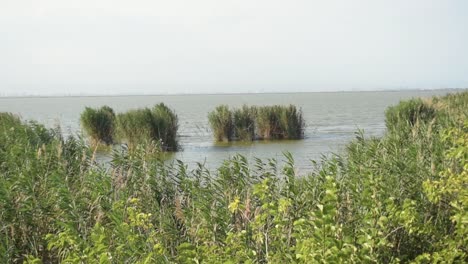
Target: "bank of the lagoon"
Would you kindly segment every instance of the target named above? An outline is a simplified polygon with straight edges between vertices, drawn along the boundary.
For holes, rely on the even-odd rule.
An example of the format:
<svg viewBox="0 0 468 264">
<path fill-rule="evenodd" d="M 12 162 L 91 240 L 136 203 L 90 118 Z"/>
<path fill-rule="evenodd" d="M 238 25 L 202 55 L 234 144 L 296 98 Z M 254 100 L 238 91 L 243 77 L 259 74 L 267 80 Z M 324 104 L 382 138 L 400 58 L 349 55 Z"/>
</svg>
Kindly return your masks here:
<svg viewBox="0 0 468 264">
<path fill-rule="evenodd" d="M 146 107 L 151 107 L 162 102 L 175 111 L 179 119 L 179 137 L 180 151 L 172 155 L 166 155 L 171 159 L 180 159 L 193 168 L 197 162 L 205 163 L 209 168 L 215 168 L 224 160 L 238 153 L 250 158 L 254 157 L 283 159 L 282 153 L 288 151 L 294 155 L 298 169 L 307 172 L 312 166 L 310 160 L 334 152 L 339 152 L 344 144 L 354 137 L 354 133 L 360 128 L 369 136 L 381 136 L 385 131 L 384 112 L 388 106 L 396 104 L 401 100 L 416 97 L 426 97 L 445 94 L 449 90 L 427 91 L 354 92 L 258 94 L 204 95 L 137 96 L 89 97 L 0 98 L 0 112 L 11 112 L 19 115 L 26 120 L 35 120 L 49 127 L 60 125 L 64 135 L 80 133 L 80 114 L 87 107 L 100 107 L 104 105 L 110 106 L 117 112 Z M 219 105 L 227 105 L 233 108 L 241 108 L 244 104 L 252 106 L 273 105 L 287 105 L 292 104 L 302 109 L 305 122 L 304 139 L 297 140 L 216 143 L 210 130 L 207 114 Z"/>
<path fill-rule="evenodd" d="M 139 145 L 128 152 L 114 152 L 107 167 L 95 162 L 93 150 L 81 141 L 71 138 L 65 140 L 59 134 L 36 123 L 25 123 L 13 114 L 0 113 L 0 263 L 289 263 L 467 263 L 468 257 L 468 91 L 443 97 L 405 101 L 386 110 L 385 116 L 387 132 L 381 137 L 374 138 L 362 133 L 348 143 L 340 156 L 322 160 L 319 167 L 305 175 L 297 175 L 293 156 L 287 154 L 283 157 L 287 162 L 282 166 L 270 161 L 238 156 L 226 161 L 214 171 L 203 167 L 189 172 L 182 162 L 171 166 L 162 164 L 153 145 Z"/>
</svg>

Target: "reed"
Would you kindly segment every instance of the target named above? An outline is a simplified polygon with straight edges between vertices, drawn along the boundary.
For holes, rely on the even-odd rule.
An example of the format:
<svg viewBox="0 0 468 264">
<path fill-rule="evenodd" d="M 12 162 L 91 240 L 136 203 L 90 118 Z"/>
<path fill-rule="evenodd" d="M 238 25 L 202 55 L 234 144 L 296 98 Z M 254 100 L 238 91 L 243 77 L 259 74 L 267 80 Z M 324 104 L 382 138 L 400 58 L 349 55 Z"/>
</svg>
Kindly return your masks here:
<svg viewBox="0 0 468 264">
<path fill-rule="evenodd" d="M 283 106 L 277 105 L 273 106 L 249 107 L 245 105 L 239 109 L 230 110 L 226 105 L 216 107 L 215 111 L 210 112 L 208 118 L 216 140 L 219 141 L 227 141 L 236 140 L 249 141 L 257 139 L 301 139 L 304 135 L 304 122 L 301 110 L 298 110 L 295 105 Z"/>
<path fill-rule="evenodd" d="M 275 105 L 273 106 L 268 106 L 258 107 L 256 120 L 257 126 L 257 134 L 259 139 L 299 139 L 303 138 L 304 132 L 304 126 L 305 124 L 303 118 L 302 111 L 297 109 L 296 106 L 292 105 L 286 106 Z"/>
<path fill-rule="evenodd" d="M 104 106 L 98 109 L 86 107 L 82 113 L 80 119 L 81 125 L 86 133 L 91 139 L 92 145 L 96 145 L 102 142 L 108 145 L 112 144 L 114 142 L 115 124 L 115 120 L 116 118 L 113 109 L 107 106 Z"/>
<path fill-rule="evenodd" d="M 222 141 L 227 142 L 232 140 L 233 132 L 233 122 L 232 113 L 227 105 L 220 105 L 213 111 L 208 114 L 208 119 L 215 138 L 218 141 Z"/>
<path fill-rule="evenodd" d="M 414 127 L 418 123 L 427 123 L 435 118 L 436 110 L 429 104 L 420 99 L 413 99 L 406 101 L 402 102 L 395 106 L 388 108 L 385 113 L 386 119 L 386 123 L 387 129 L 392 130 L 396 130 L 406 128 L 404 127 L 410 128 Z"/>
<path fill-rule="evenodd" d="M 247 141 L 251 141 L 255 139 L 255 121 L 256 107 L 249 107 L 245 104 L 242 108 L 234 110 L 232 115 L 233 117 L 233 136 L 236 140 Z"/>
<path fill-rule="evenodd" d="M 437 98 L 436 114 L 431 121 L 412 126 L 410 120 L 401 123 L 402 129 L 390 130 L 381 138 L 369 138 L 361 132 L 348 145 L 342 154 L 323 159 L 309 175 L 297 175 L 292 155 L 285 154 L 282 168 L 273 160 L 249 159 L 239 155 L 225 161 L 217 170 L 211 171 L 201 165 L 195 170 L 188 170 L 185 164 L 166 165 L 154 155 L 154 149 L 138 145 L 133 152 L 115 150 L 109 165 L 95 162 L 89 146 L 73 138 L 65 140 L 58 134 L 37 123 L 23 122 L 12 114 L 0 113 L 0 263 L 440 263 L 466 263 L 467 253 L 468 182 L 468 112 L 468 92 Z M 133 110 L 149 116 L 150 109 Z M 414 132 L 414 137 L 405 137 L 409 128 Z"/>
<path fill-rule="evenodd" d="M 162 103 L 156 105 L 152 110 L 153 120 L 154 118 L 155 129 L 157 134 L 157 138 L 161 140 L 162 147 L 166 150 L 171 151 L 175 151 L 179 148 L 177 140 L 178 122 L 178 118 L 175 112 L 164 104 Z"/>
<path fill-rule="evenodd" d="M 118 133 L 120 140 L 125 143 L 131 148 L 132 148 L 140 144 L 148 143 L 152 141 L 157 140 L 157 132 L 154 125 L 155 121 L 152 113 L 149 108 L 130 110 L 124 113 L 120 113 L 117 115 Z"/>
<path fill-rule="evenodd" d="M 121 113 L 117 115 L 118 131 L 119 137 L 132 148 L 137 145 L 144 144 L 151 142 L 158 144 L 166 151 L 176 151 L 178 148 L 177 136 L 178 126 L 178 118 L 174 111 L 162 103 L 155 106 L 151 109 L 147 108 L 132 110 L 125 113 Z"/>
</svg>

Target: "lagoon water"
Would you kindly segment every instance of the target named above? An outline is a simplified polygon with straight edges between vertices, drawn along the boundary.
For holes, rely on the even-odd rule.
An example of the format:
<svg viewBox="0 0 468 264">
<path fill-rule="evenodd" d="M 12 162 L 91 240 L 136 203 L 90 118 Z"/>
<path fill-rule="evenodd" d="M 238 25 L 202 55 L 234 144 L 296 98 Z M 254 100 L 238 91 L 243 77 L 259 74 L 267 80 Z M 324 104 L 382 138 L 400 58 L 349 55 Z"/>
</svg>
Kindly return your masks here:
<svg viewBox="0 0 468 264">
<path fill-rule="evenodd" d="M 198 162 L 203 163 L 209 168 L 216 168 L 224 160 L 238 153 L 250 158 L 257 157 L 263 159 L 274 158 L 281 162 L 285 151 L 292 153 L 299 173 L 309 170 L 312 166 L 311 160 L 318 160 L 323 155 L 342 152 L 345 145 L 354 137 L 356 131 L 363 130 L 366 136 L 382 136 L 385 132 L 384 112 L 386 108 L 397 103 L 401 100 L 416 97 L 427 97 L 449 93 L 448 89 L 429 91 L 342 92 L 311 93 L 254 94 L 192 95 L 129 96 L 69 97 L 30 97 L 0 98 L 0 112 L 10 112 L 20 115 L 23 119 L 39 121 L 49 127 L 60 125 L 64 134 L 68 135 L 80 133 L 79 117 L 85 106 L 96 107 L 107 105 L 119 112 L 135 108 L 149 107 L 159 102 L 163 102 L 175 110 L 179 117 L 179 141 L 182 147 L 181 151 L 168 156 L 170 160 L 178 159 L 188 164 L 193 169 Z M 233 107 L 238 107 L 244 104 L 253 105 L 291 104 L 302 108 L 306 124 L 304 140 L 274 141 L 258 141 L 250 143 L 240 143 L 218 144 L 213 141 L 212 136 L 208 123 L 207 114 L 219 104 L 226 104 Z"/>
</svg>

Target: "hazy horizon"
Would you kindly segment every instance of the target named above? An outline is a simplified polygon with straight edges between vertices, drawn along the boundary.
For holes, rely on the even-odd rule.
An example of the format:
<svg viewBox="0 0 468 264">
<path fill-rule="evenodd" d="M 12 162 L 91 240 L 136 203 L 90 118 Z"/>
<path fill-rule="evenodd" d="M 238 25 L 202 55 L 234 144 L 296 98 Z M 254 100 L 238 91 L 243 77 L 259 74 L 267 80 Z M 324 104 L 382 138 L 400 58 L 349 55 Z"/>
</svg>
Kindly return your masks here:
<svg viewBox="0 0 468 264">
<path fill-rule="evenodd" d="M 468 9 L 468 2 L 461 0 L 419 0 L 409 1 L 359 0 L 355 1 L 335 0 L 324 1 L 298 0 L 289 1 L 269 0 L 250 1 L 176 0 L 168 2 L 143 0 L 129 2 L 121 0 L 85 0 L 72 2 L 56 0 L 4 0 L 0 4 L 0 96 L 66 96 L 172 94 L 210 94 L 403 90 L 466 89 L 468 85 L 468 18 L 465 14 Z"/>
</svg>

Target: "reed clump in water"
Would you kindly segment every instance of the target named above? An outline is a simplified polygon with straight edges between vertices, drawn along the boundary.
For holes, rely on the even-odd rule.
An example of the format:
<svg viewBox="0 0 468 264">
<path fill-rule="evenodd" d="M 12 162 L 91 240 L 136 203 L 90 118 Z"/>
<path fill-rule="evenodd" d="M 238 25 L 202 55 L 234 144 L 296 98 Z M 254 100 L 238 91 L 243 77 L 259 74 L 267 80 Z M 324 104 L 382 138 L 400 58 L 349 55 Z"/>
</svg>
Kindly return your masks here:
<svg viewBox="0 0 468 264">
<path fill-rule="evenodd" d="M 299 139 L 303 138 L 304 132 L 304 122 L 301 109 L 300 111 L 293 105 L 285 106 L 276 105 L 272 106 L 267 106 L 259 107 L 257 111 L 257 134 L 260 139 Z"/>
<path fill-rule="evenodd" d="M 179 148 L 177 140 L 178 124 L 178 118 L 175 112 L 164 104 L 160 103 L 152 109 L 152 114 L 155 121 L 155 130 L 157 134 L 157 138 L 161 140 L 161 143 L 164 150 L 171 151 L 175 151 Z"/>
<path fill-rule="evenodd" d="M 277 105 L 271 106 L 257 106 L 249 107 L 245 105 L 242 108 L 231 110 L 226 106 L 220 106 L 214 111 L 209 114 L 209 119 L 216 141 L 227 141 L 236 140 L 249 141 L 257 139 L 301 139 L 304 135 L 304 122 L 301 110 L 292 105 L 286 106 Z"/>
<path fill-rule="evenodd" d="M 242 108 L 234 110 L 232 115 L 233 119 L 233 138 L 237 140 L 246 141 L 251 141 L 255 139 L 255 123 L 256 107 L 249 107 L 245 104 Z"/>
<path fill-rule="evenodd" d="M 216 140 L 222 142 L 227 142 L 232 140 L 233 132 L 233 120 L 231 111 L 227 105 L 221 105 L 217 107 L 213 111 L 208 114 L 208 119 Z"/>
<path fill-rule="evenodd" d="M 178 148 L 177 136 L 178 126 L 178 118 L 175 112 L 162 103 L 155 106 L 151 109 L 147 108 L 131 110 L 117 115 L 118 131 L 119 137 L 132 148 L 140 144 L 145 144 L 151 142 L 160 144 L 163 150 L 168 151 L 176 151 Z"/>
<path fill-rule="evenodd" d="M 85 132 L 91 139 L 92 145 L 97 145 L 102 142 L 108 145 L 112 144 L 114 141 L 115 125 L 115 121 L 116 117 L 113 109 L 107 106 L 104 106 L 98 109 L 87 107 L 85 109 L 82 113 L 80 118 L 80 122 Z"/>
</svg>

